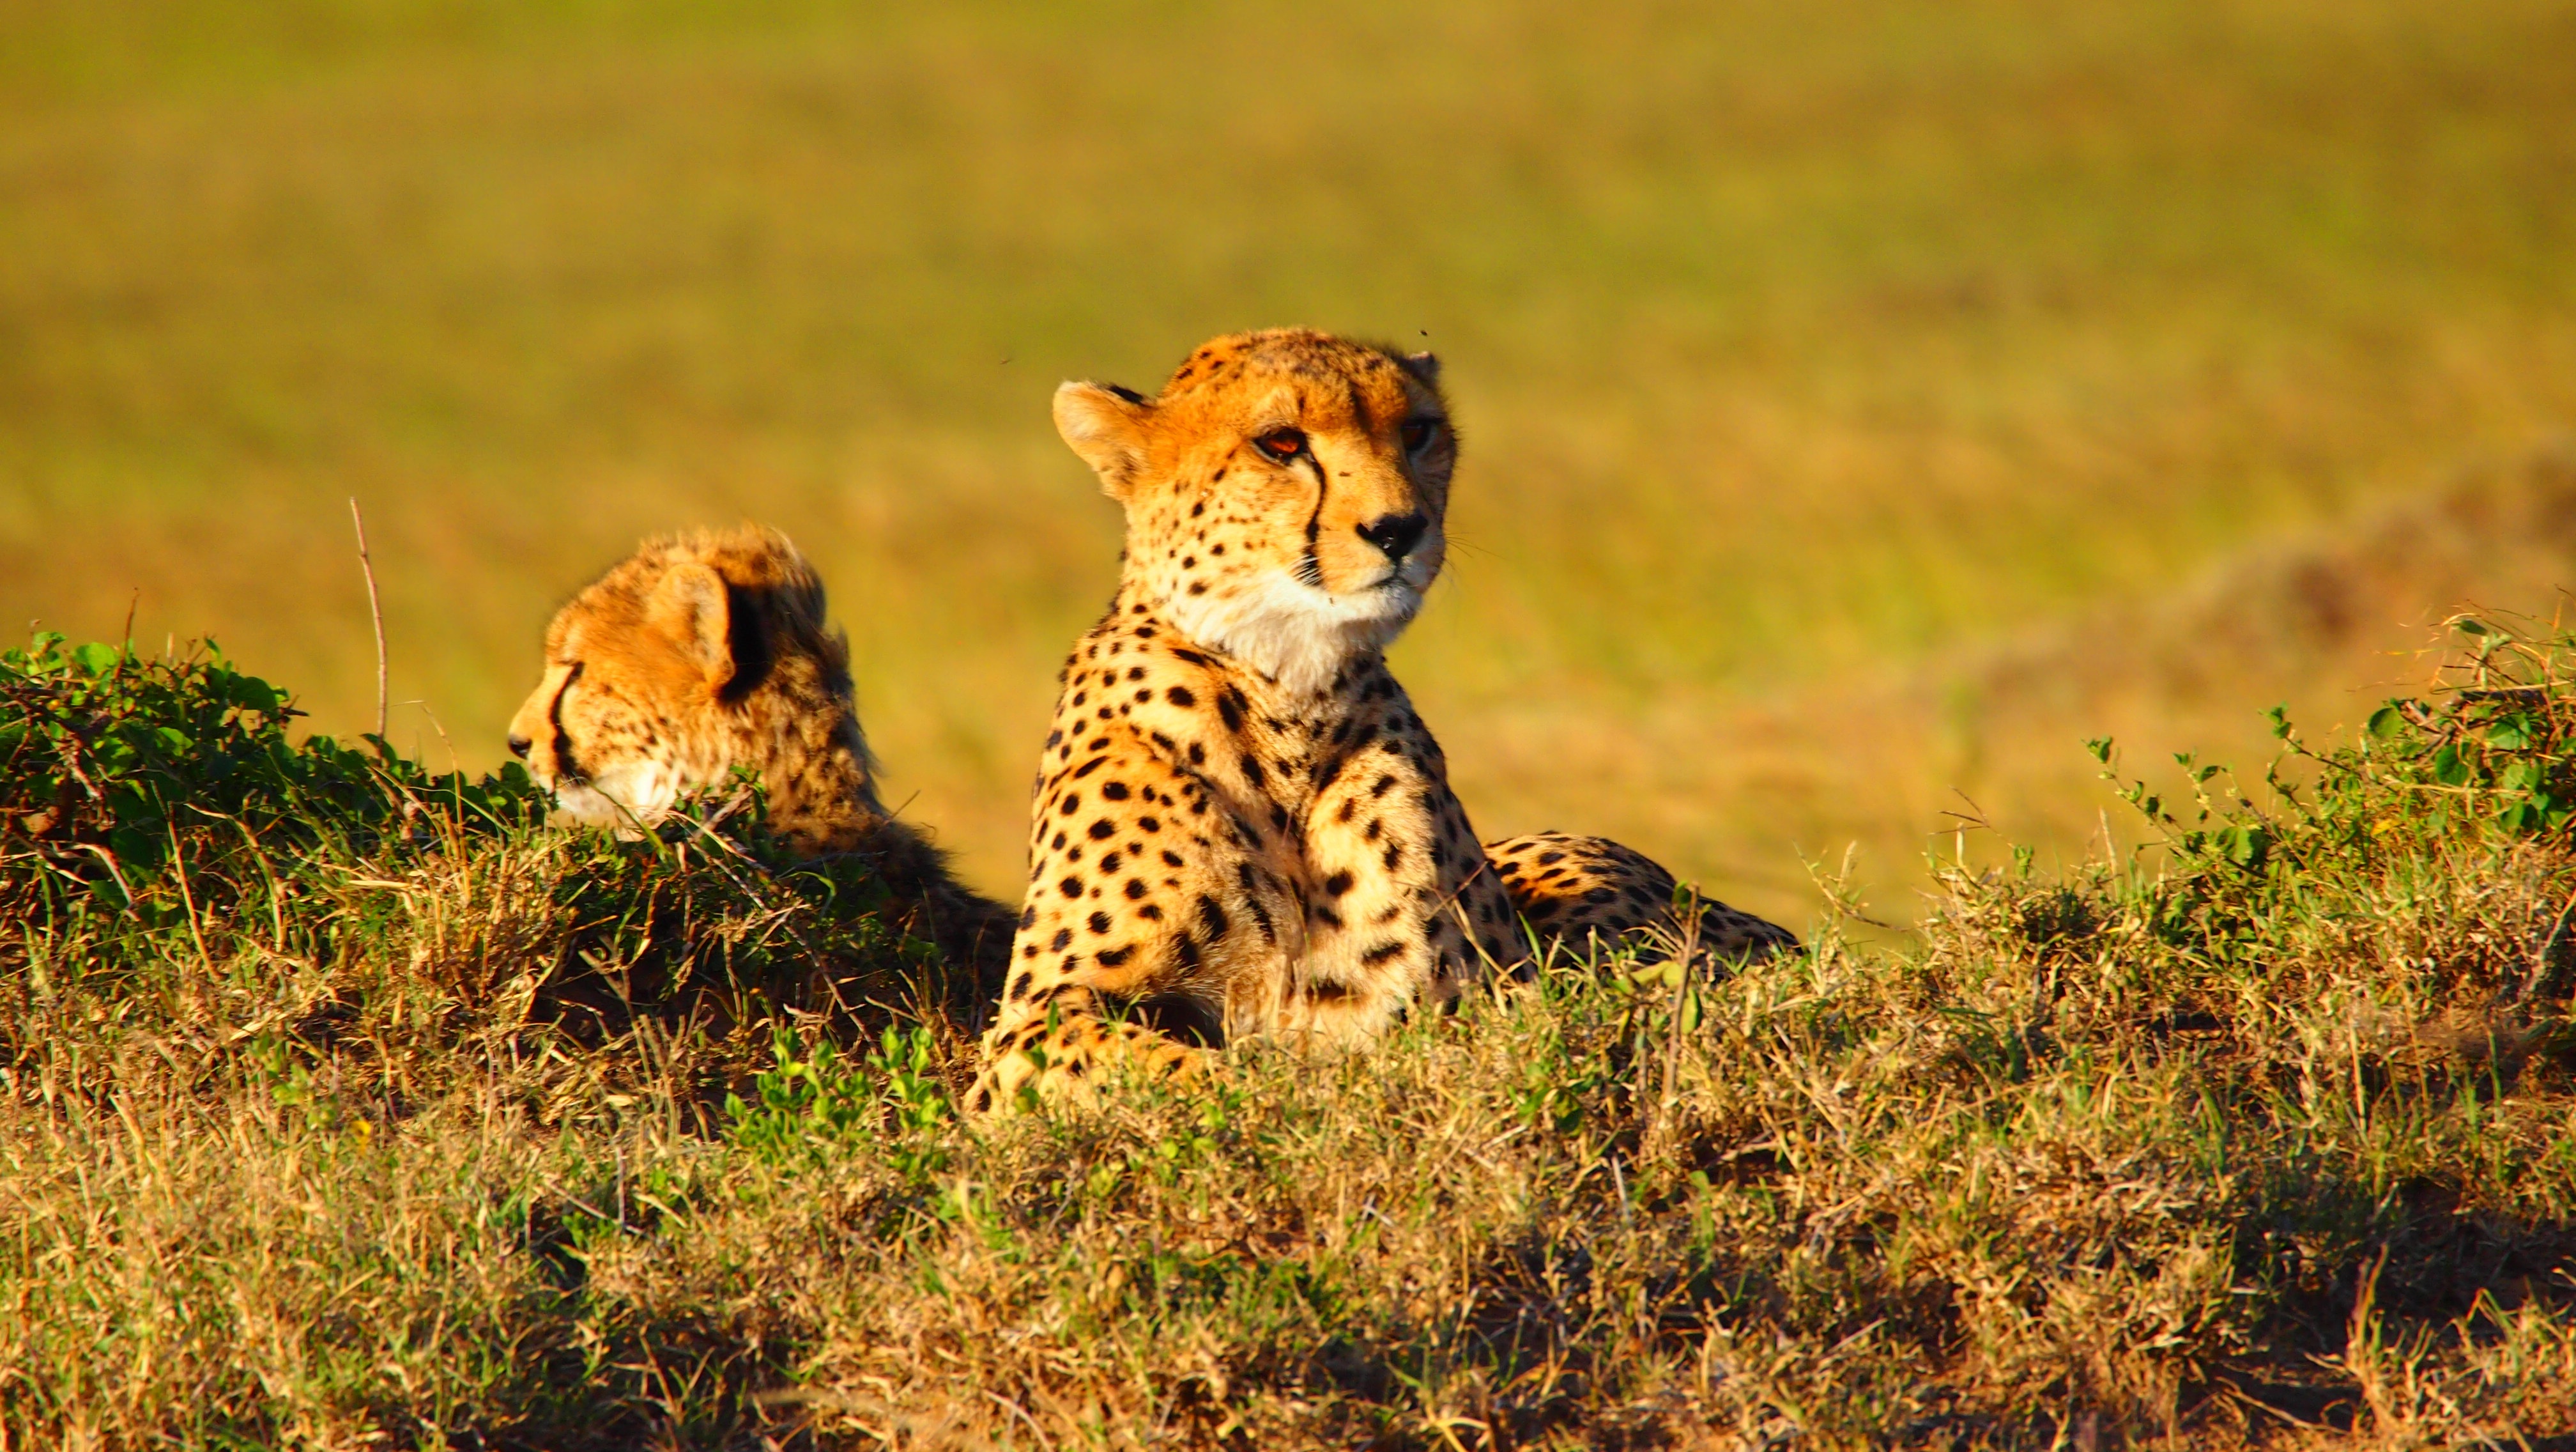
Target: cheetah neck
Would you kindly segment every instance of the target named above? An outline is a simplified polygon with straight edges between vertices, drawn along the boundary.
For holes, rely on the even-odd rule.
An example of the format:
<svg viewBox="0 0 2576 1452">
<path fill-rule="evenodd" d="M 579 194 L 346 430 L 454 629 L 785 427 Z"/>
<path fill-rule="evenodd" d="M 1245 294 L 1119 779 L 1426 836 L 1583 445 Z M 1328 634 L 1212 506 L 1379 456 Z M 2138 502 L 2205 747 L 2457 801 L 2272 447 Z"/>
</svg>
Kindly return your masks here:
<svg viewBox="0 0 2576 1452">
<path fill-rule="evenodd" d="M 1420 606 L 1420 592 L 1400 579 L 1352 594 L 1334 594 L 1298 581 L 1284 571 L 1198 596 L 1167 594 L 1158 603 L 1160 615 L 1196 642 L 1228 654 L 1258 672 L 1286 697 L 1305 699 L 1323 695 L 1354 665 L 1375 657 L 1405 629 Z"/>
<path fill-rule="evenodd" d="M 769 791 L 771 825 L 783 835 L 828 850 L 848 850 L 879 833 L 891 818 L 874 788 L 875 764 L 855 714 L 846 709 L 804 712 L 783 701 L 777 709 L 746 720 L 747 730 L 762 738 L 742 759 L 763 761 L 762 777 Z"/>
</svg>

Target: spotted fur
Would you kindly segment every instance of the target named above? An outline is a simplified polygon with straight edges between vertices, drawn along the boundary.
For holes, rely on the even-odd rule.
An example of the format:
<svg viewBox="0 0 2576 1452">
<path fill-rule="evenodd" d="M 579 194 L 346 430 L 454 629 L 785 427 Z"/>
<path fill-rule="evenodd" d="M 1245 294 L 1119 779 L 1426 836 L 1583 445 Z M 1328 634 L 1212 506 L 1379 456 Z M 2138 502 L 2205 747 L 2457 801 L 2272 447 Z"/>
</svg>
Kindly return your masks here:
<svg viewBox="0 0 2576 1452">
<path fill-rule="evenodd" d="M 1685 893 L 1669 871 L 1645 855 L 1612 840 L 1549 831 L 1490 842 L 1483 847 L 1515 909 L 1543 944 L 1554 939 L 1577 951 L 1592 947 L 1634 947 L 1649 955 L 1667 951 L 1685 937 L 1684 912 L 1695 921 L 1695 946 L 1721 959 L 1746 959 L 1799 946 L 1793 933 L 1719 901 Z"/>
<path fill-rule="evenodd" d="M 855 709 L 845 637 L 827 628 L 824 588 L 793 543 L 775 531 L 745 526 L 654 539 L 581 591 L 555 615 L 546 632 L 544 676 L 510 724 L 510 746 L 574 821 L 628 828 L 650 827 L 687 794 L 724 785 L 738 766 L 758 772 L 767 791 L 770 828 L 793 849 L 807 855 L 850 853 L 869 857 L 906 915 L 906 929 L 938 943 L 996 991 L 1013 921 L 1008 910 L 957 883 L 936 846 L 885 808 L 875 789 L 876 768 Z"/>
<path fill-rule="evenodd" d="M 1670 913 L 1672 878 L 1614 843 L 1585 850 L 1582 882 L 1525 868 L 1508 879 L 1490 863 L 1447 780 L 1443 754 L 1382 658 L 1440 570 L 1456 443 L 1434 361 L 1301 330 L 1219 338 L 1190 356 L 1153 399 L 1105 384 L 1066 383 L 1055 397 L 1058 431 L 1127 511 L 1128 536 L 1121 583 L 1107 614 L 1073 650 L 1034 789 L 1029 885 L 973 1108 L 1083 1089 L 1115 1066 L 1165 1073 L 1190 1067 L 1198 1049 L 1254 1034 L 1299 1045 L 1365 1043 L 1418 1008 L 1443 1006 L 1491 974 L 1525 975 L 1532 960 L 1521 911 L 1576 929 L 1626 932 Z M 1651 906 L 1625 894 L 1632 882 L 1661 888 Z M 1616 883 L 1616 900 L 1585 901 L 1593 888 Z"/>
</svg>

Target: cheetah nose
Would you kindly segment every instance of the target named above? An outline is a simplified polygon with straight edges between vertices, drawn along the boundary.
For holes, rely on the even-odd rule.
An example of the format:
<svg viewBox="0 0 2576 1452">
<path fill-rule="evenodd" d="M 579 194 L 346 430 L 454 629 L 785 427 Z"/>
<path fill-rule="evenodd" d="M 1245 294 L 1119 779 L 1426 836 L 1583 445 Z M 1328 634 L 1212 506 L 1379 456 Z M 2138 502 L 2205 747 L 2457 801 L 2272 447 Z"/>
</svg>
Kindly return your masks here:
<svg viewBox="0 0 2576 1452">
<path fill-rule="evenodd" d="M 1401 564 L 1421 540 L 1428 527 L 1428 520 L 1422 513 L 1415 512 L 1402 515 L 1387 515 L 1356 527 L 1359 535 L 1381 550 L 1393 562 Z"/>
<path fill-rule="evenodd" d="M 523 760 L 527 758 L 532 744 L 531 739 L 513 734 L 507 740 L 508 748 L 513 756 Z"/>
</svg>

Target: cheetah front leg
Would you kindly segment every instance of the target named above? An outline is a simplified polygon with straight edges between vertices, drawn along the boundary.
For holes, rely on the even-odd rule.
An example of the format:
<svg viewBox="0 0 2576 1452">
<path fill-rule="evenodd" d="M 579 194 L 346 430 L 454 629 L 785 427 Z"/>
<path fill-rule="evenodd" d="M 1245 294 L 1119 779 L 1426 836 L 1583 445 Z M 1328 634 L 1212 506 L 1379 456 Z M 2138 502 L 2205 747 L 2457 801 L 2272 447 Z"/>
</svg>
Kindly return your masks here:
<svg viewBox="0 0 2576 1452">
<path fill-rule="evenodd" d="M 1234 1004 L 1262 996 L 1249 988 L 1281 976 L 1299 923 L 1285 878 L 1270 866 L 1280 853 L 1274 829 L 1203 768 L 1166 754 L 1122 725 L 1103 725 L 1098 736 L 1061 741 L 1041 782 L 1032 840 L 1033 869 L 997 1021 L 985 1039 L 986 1067 L 969 1101 L 977 1112 L 1018 1104 L 1029 1089 L 1041 1097 L 1087 1097 L 1101 1080 L 1126 1072 L 1155 1076 L 1188 1072 L 1203 1048 L 1221 1044 L 1236 1030 Z"/>
<path fill-rule="evenodd" d="M 1304 832 L 1308 947 L 1288 986 L 1292 998 L 1275 1010 L 1281 1025 L 1329 1040 L 1353 1042 L 1381 1033 L 1419 1002 L 1441 1007 L 1492 971 L 1516 972 L 1528 957 L 1515 935 L 1509 903 L 1474 837 L 1467 815 L 1447 785 L 1444 760 L 1426 732 L 1404 725 L 1410 713 L 1397 713 L 1396 723 L 1319 773 L 1324 779 L 1311 805 Z"/>
<path fill-rule="evenodd" d="M 1188 1077 L 1199 1068 L 1199 1051 L 1153 1026 L 1123 1018 L 1094 992 L 1076 989 L 1058 996 L 1045 1015 L 1025 1016 L 996 1027 L 985 1039 L 985 1064 L 966 1100 L 971 1112 L 981 1114 L 1008 1107 L 1023 1107 L 1038 1099 L 1077 1100 L 1088 1098 L 1098 1085 L 1120 1079 L 1176 1079 Z"/>
</svg>

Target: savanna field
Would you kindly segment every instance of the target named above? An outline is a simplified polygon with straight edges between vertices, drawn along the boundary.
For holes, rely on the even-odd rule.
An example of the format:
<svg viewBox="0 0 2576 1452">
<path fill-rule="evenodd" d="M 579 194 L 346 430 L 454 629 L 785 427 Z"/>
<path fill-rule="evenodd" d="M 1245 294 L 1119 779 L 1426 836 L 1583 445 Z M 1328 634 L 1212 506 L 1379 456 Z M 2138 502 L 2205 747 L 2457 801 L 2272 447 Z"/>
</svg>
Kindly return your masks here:
<svg viewBox="0 0 2576 1452">
<path fill-rule="evenodd" d="M 0 1447 L 2576 1446 L 2576 686 L 2558 611 L 2576 556 L 2576 11 L 2561 4 L 1100 5 L 0 4 L 0 620 L 0 1206 Z M 1116 580 L 1117 514 L 1047 422 L 1059 378 L 1151 385 L 1208 334 L 1285 322 L 1436 348 L 1464 438 L 1449 573 L 1394 658 L 1485 836 L 1553 826 L 1619 836 L 1804 936 L 1808 951 L 1731 973 L 1586 962 L 1350 1060 L 1235 1050 L 1211 1086 L 972 1126 L 950 1112 L 979 1011 L 932 949 L 885 927 L 865 864 L 795 865 L 744 814 L 631 842 L 556 829 L 500 747 L 554 604 L 651 531 L 753 518 L 787 528 L 828 580 L 890 790 L 988 892 L 1017 898 L 1028 780 L 1062 654 Z M 348 498 L 366 511 L 395 704 L 374 746 L 376 655 Z"/>
</svg>

